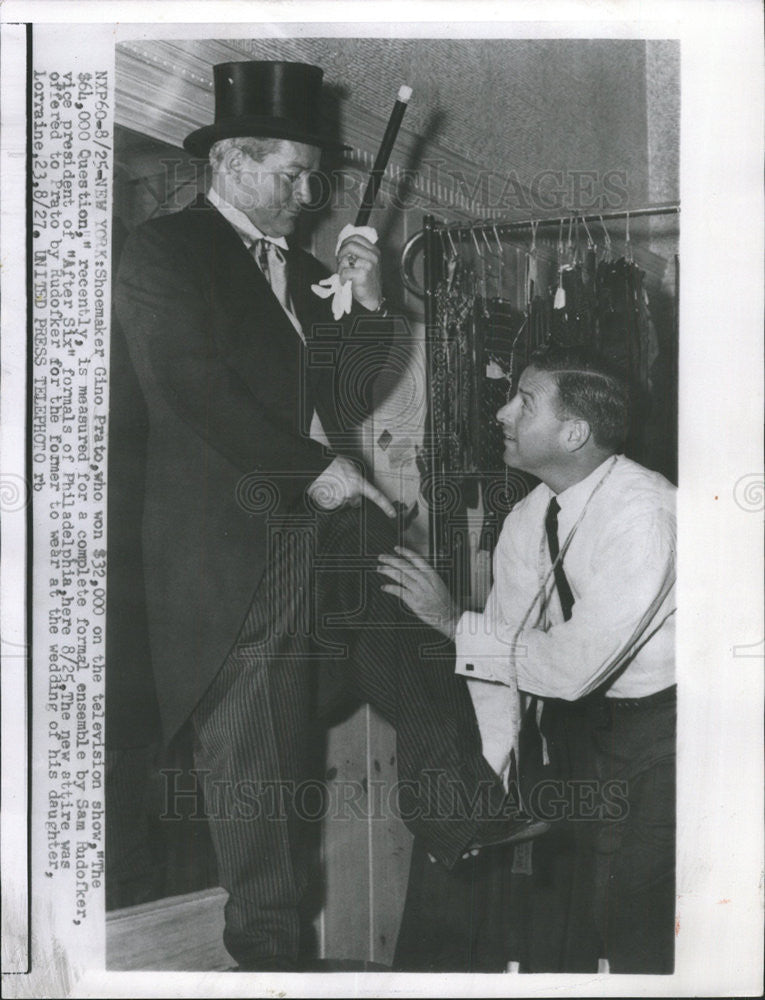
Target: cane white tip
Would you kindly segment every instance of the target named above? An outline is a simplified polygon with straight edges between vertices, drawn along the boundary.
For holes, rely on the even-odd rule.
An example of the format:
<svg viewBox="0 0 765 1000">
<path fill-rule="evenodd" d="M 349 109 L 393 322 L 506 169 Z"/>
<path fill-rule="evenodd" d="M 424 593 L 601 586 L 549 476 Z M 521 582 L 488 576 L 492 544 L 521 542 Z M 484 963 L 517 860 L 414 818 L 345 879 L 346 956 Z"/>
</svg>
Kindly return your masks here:
<svg viewBox="0 0 765 1000">
<path fill-rule="evenodd" d="M 402 85 L 399 89 L 397 99 L 401 102 L 405 103 L 409 101 L 413 93 L 412 88 L 406 85 Z"/>
</svg>

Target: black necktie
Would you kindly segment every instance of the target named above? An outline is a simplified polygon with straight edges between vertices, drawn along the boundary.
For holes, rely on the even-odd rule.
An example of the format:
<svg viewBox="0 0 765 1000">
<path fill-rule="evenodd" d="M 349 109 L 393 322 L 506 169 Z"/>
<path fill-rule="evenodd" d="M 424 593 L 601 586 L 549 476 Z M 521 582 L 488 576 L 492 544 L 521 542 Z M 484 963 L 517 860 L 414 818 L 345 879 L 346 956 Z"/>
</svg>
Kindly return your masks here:
<svg viewBox="0 0 765 1000">
<path fill-rule="evenodd" d="M 538 719 L 539 702 L 543 699 L 531 695 L 523 719 L 519 736 L 519 786 L 523 802 L 529 803 L 535 784 L 548 779 L 562 777 L 560 747 L 556 738 L 555 721 L 558 715 L 553 711 L 551 730 L 548 715 L 549 706 L 543 702 L 543 709 Z M 545 520 L 545 526 L 550 556 L 553 563 L 555 581 L 565 622 L 571 618 L 574 598 L 563 568 L 562 561 L 558 559 L 560 552 L 558 533 L 558 514 L 560 509 L 557 498 L 553 497 L 549 504 Z"/>
<path fill-rule="evenodd" d="M 565 622 L 570 619 L 575 601 L 563 567 L 562 560 L 558 559 L 560 550 L 558 536 L 558 513 L 560 509 L 557 499 L 554 495 L 548 507 L 545 523 L 545 527 L 550 555 L 554 568 L 554 575 Z"/>
</svg>

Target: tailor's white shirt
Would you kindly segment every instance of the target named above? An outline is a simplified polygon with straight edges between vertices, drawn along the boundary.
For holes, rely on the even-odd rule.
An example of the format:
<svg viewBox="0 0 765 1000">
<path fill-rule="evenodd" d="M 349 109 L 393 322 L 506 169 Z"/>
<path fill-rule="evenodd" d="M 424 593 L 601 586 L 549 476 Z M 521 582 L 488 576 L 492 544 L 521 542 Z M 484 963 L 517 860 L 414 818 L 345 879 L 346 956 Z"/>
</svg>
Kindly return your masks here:
<svg viewBox="0 0 765 1000">
<path fill-rule="evenodd" d="M 456 672 L 467 677 L 484 743 L 484 755 L 499 774 L 506 769 L 511 746 L 516 748 L 520 717 L 519 691 L 543 697 L 576 700 L 607 684 L 606 697 L 639 698 L 661 691 L 674 683 L 676 537 L 675 488 L 663 477 L 622 456 L 613 456 L 578 483 L 559 494 L 558 536 L 561 549 L 573 530 L 562 564 L 575 600 L 571 619 L 565 623 L 553 577 L 544 521 L 553 492 L 542 483 L 508 514 L 493 557 L 494 583 L 483 613 L 465 612 L 458 623 Z"/>
</svg>

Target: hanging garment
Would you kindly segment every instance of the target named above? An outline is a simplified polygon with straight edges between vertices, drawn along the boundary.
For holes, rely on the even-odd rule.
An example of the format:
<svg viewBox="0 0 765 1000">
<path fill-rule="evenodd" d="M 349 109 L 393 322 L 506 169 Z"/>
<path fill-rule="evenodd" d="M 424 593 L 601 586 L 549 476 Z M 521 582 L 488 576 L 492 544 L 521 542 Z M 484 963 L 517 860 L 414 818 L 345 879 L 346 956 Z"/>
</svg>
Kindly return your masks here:
<svg viewBox="0 0 765 1000">
<path fill-rule="evenodd" d="M 591 271 L 585 272 L 581 264 L 576 264 L 560 272 L 560 280 L 565 293 L 565 306 L 561 309 L 553 308 L 551 316 L 550 341 L 558 346 L 582 345 L 594 346 L 595 336 L 595 306 L 594 283 L 591 279 Z"/>
<path fill-rule="evenodd" d="M 516 392 L 519 375 L 528 362 L 529 348 L 529 325 L 527 315 L 504 300 L 489 300 L 487 314 L 477 325 L 483 350 L 480 388 L 479 469 L 484 473 L 502 471 L 504 467 L 502 456 L 504 448 L 502 433 L 496 419 L 497 412 Z"/>
<path fill-rule="evenodd" d="M 500 496 L 499 478 L 505 476 L 501 433 L 496 423 L 496 413 L 517 388 L 517 380 L 535 349 L 548 344 L 559 346 L 584 346 L 605 356 L 628 381 L 632 394 L 634 418 L 626 449 L 629 456 L 649 466 L 657 445 L 655 404 L 652 395 L 653 373 L 659 359 L 660 346 L 652 318 L 642 270 L 629 258 L 612 259 L 608 246 L 600 262 L 592 241 L 581 248 L 569 232 L 568 245 L 560 237 L 557 256 L 551 268 L 546 257 L 528 253 L 522 275 L 519 271 L 517 295 L 526 300 L 524 312 L 505 299 L 487 298 L 486 259 L 477 253 L 472 260 L 455 254 L 446 257 L 445 275 L 436 288 L 436 328 L 431 351 L 431 426 L 442 472 L 462 491 L 463 501 L 472 507 L 478 506 L 477 483 L 489 495 Z M 503 513 L 501 504 L 493 513 Z"/>
<path fill-rule="evenodd" d="M 476 312 L 479 308 L 473 276 L 460 257 L 449 261 L 448 275 L 440 282 L 436 290 L 436 328 L 431 345 L 431 368 L 432 430 L 440 468 L 446 476 L 460 478 L 477 470 L 478 448 L 478 390 L 475 373 L 478 350 L 476 328 Z M 467 478 L 464 484 L 467 491 L 464 502 L 475 506 L 477 489 Z"/>
</svg>

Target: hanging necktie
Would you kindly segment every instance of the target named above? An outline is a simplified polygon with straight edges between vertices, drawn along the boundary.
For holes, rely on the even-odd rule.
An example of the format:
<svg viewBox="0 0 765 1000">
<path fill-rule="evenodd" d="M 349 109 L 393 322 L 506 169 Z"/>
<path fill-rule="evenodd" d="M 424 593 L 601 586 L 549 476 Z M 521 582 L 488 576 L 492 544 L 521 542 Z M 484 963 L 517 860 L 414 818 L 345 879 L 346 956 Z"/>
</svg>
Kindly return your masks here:
<svg viewBox="0 0 765 1000">
<path fill-rule="evenodd" d="M 529 697 L 519 738 L 520 750 L 523 772 L 520 777 L 521 793 L 527 803 L 535 783 L 557 775 L 549 772 L 550 758 L 545 725 L 543 721 L 546 711 L 543 700 L 533 695 Z M 558 534 L 558 515 L 560 508 L 557 498 L 553 496 L 550 501 L 545 519 L 545 529 L 550 556 L 564 620 L 569 622 L 575 601 L 562 564 Z"/>
<path fill-rule="evenodd" d="M 553 496 L 550 502 L 545 520 L 545 528 L 550 556 L 554 569 L 554 575 L 563 614 L 564 621 L 570 620 L 575 601 L 563 567 L 562 561 L 559 557 L 560 550 L 558 535 L 558 515 L 560 508 L 557 498 Z"/>
<path fill-rule="evenodd" d="M 288 314 L 292 314 L 290 299 L 288 289 L 287 262 L 284 252 L 274 243 L 266 239 L 258 239 L 254 245 L 256 260 L 260 269 L 269 283 L 277 299 Z"/>
</svg>

